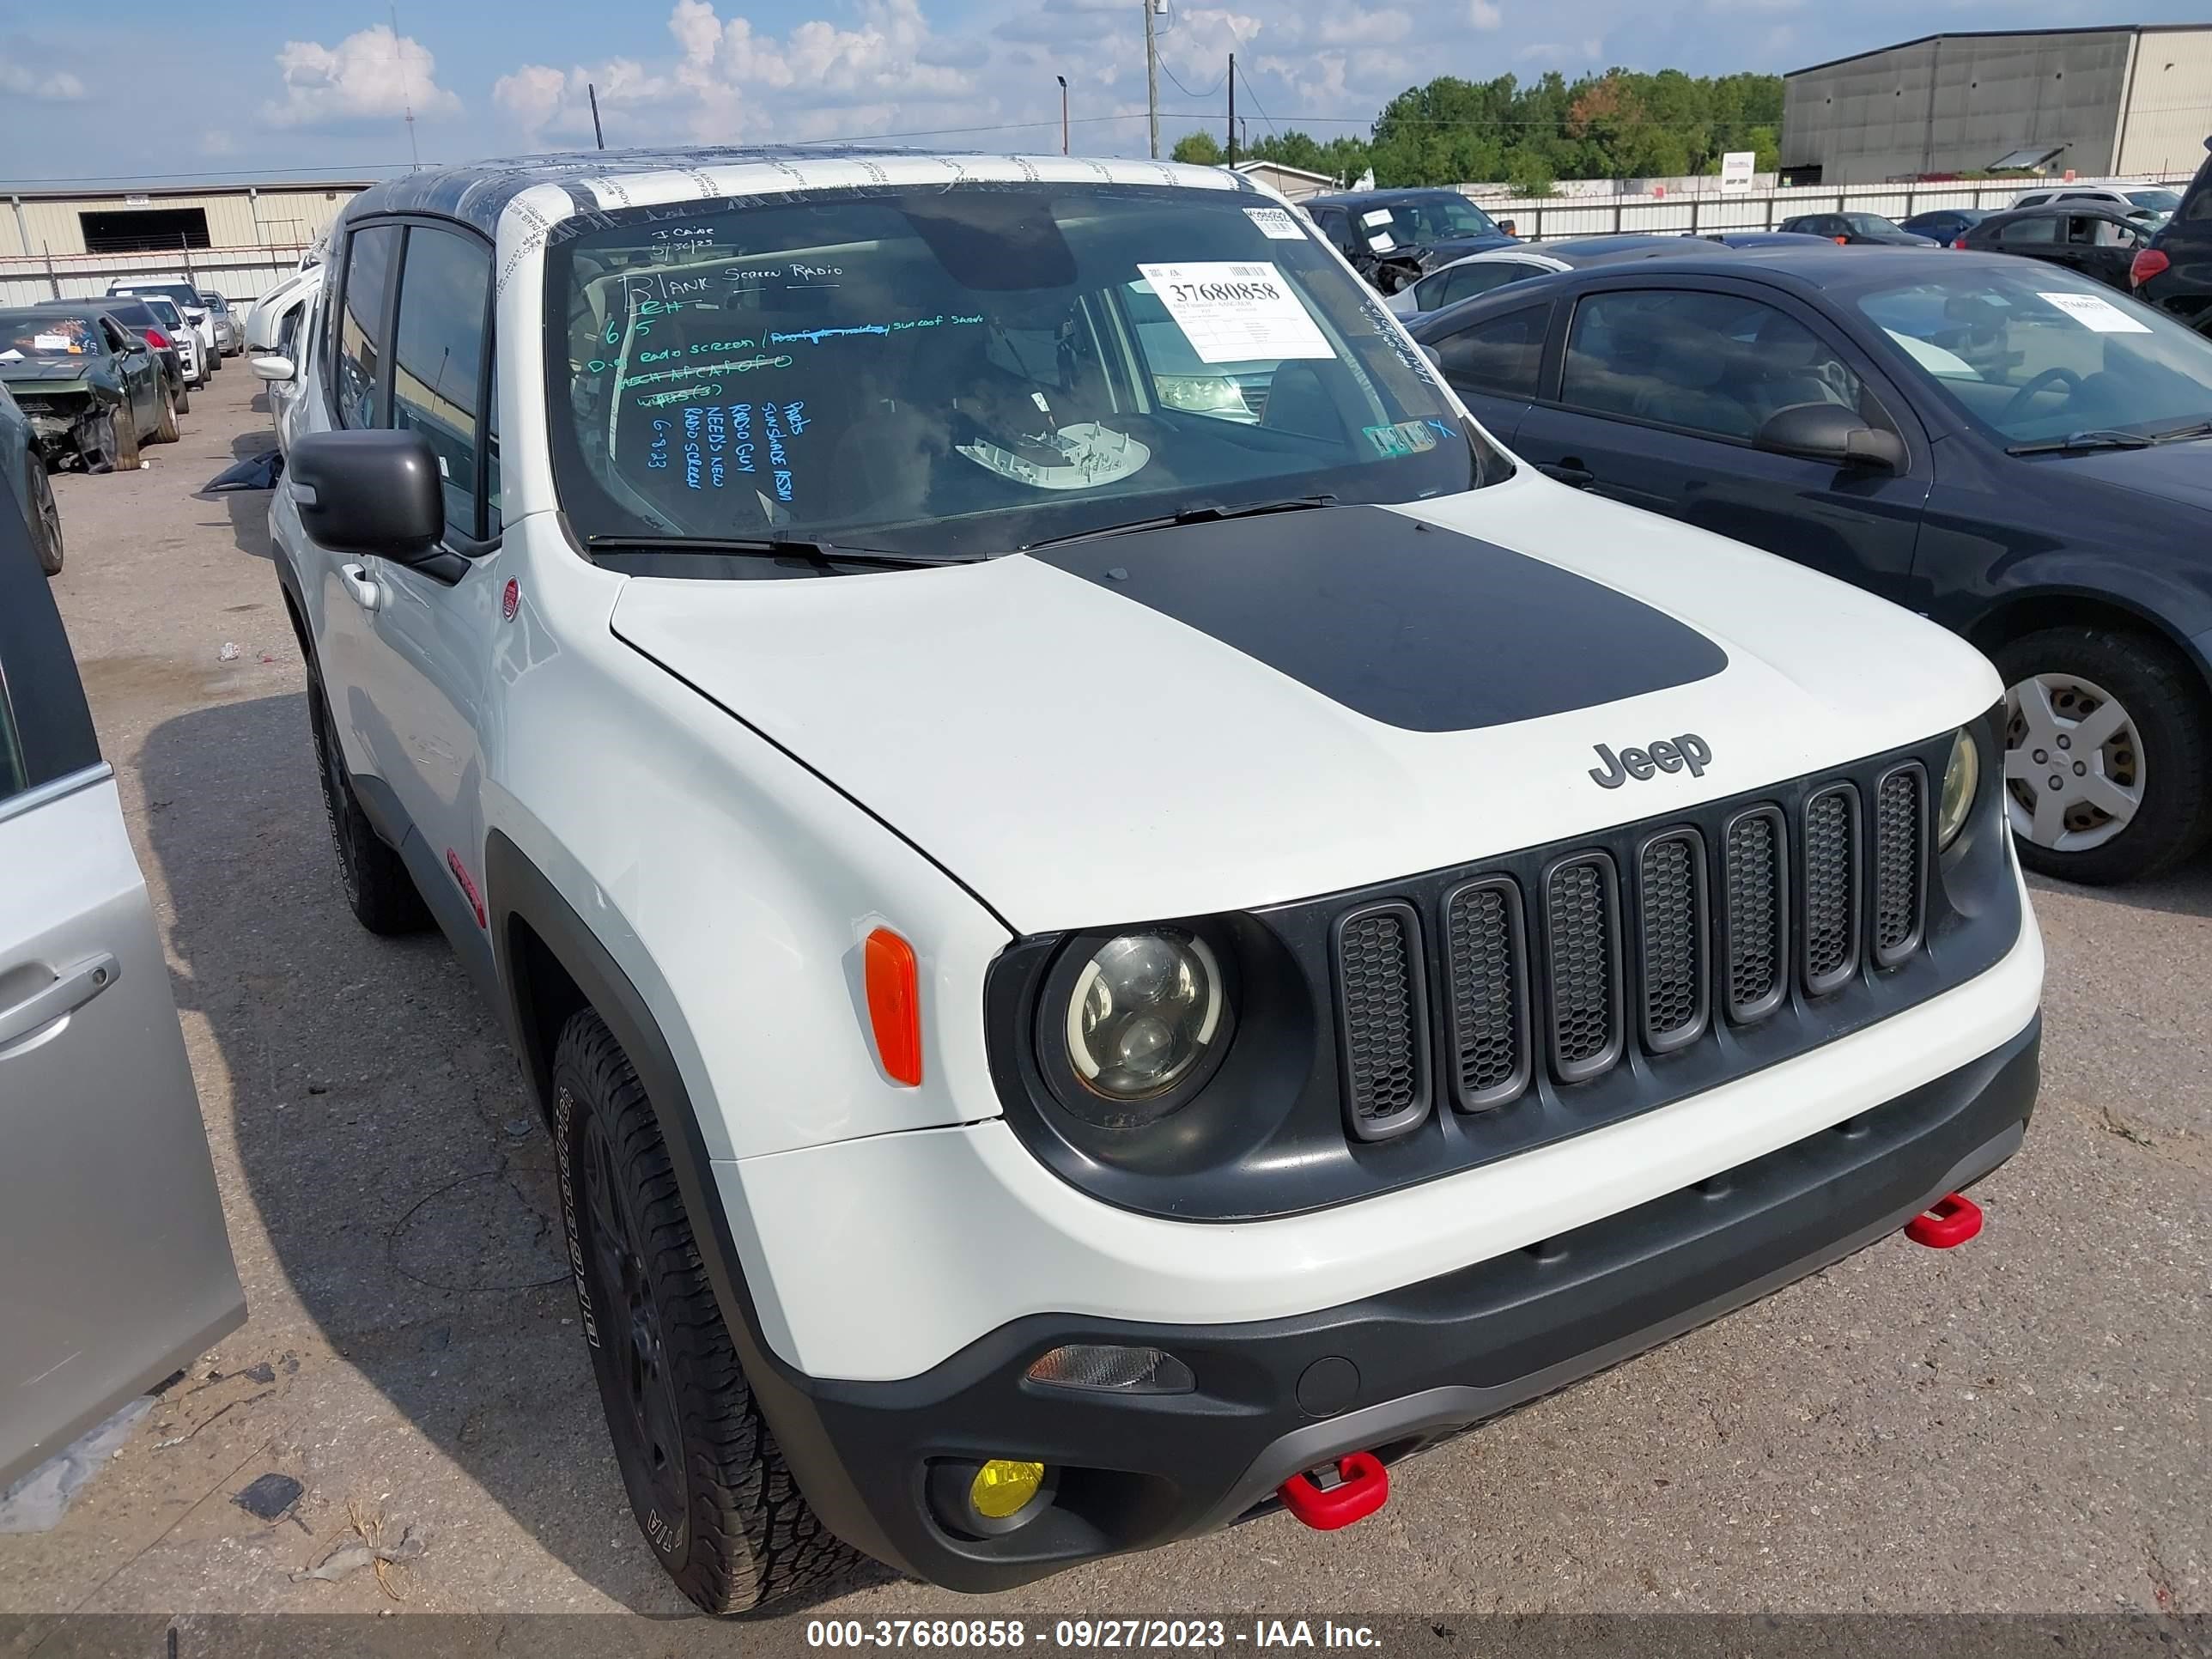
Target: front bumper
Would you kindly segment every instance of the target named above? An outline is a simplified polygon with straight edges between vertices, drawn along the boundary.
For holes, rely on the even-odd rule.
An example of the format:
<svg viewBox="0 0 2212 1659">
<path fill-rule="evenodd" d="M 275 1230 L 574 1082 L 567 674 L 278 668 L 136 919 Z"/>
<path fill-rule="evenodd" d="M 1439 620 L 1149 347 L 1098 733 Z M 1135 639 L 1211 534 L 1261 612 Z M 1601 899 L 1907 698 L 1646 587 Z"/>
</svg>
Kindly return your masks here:
<svg viewBox="0 0 2212 1659">
<path fill-rule="evenodd" d="M 1236 1324 L 1164 1325 L 1039 1313 L 1000 1327 L 918 1376 L 886 1382 L 807 1378 L 749 1341 L 747 1369 L 793 1472 L 823 1521 L 849 1541 L 899 1569 L 966 1592 L 1003 1589 L 1091 1557 L 1157 1546 L 1266 1511 L 1289 1475 L 1358 1449 L 1391 1461 L 1686 1331 L 1882 1237 L 1940 1197 L 1983 1177 L 2020 1146 L 2038 1089 L 2039 1020 L 2005 1043 L 1884 1103 L 1703 1182 L 1458 1271 L 1317 1312 Z M 1060 1471 L 1055 1501 L 1027 1527 L 987 1540 L 959 1537 L 933 1516 L 925 1488 L 931 1460 L 1039 1459 Z M 1036 1358 L 1071 1341 L 1161 1347 L 1191 1367 L 1196 1393 L 1136 1398 L 1040 1386 L 1024 1376 Z"/>
</svg>

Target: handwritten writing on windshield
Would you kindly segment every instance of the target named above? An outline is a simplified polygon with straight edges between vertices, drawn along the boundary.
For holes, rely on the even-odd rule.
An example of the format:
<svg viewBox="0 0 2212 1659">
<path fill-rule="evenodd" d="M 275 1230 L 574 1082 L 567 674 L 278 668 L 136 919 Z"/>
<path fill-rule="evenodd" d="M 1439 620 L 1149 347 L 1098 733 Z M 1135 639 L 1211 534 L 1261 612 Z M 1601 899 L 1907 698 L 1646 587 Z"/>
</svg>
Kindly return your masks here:
<svg viewBox="0 0 2212 1659">
<path fill-rule="evenodd" d="M 720 490 L 732 476 L 748 476 L 773 493 L 775 501 L 788 505 L 796 500 L 798 440 L 813 426 L 802 400 L 688 406 L 678 416 L 655 417 L 646 462 L 649 471 L 681 470 L 685 486 L 691 490 Z"/>
<path fill-rule="evenodd" d="M 887 338 L 916 331 L 982 325 L 981 314 L 937 313 L 929 316 L 804 330 L 779 331 L 640 350 L 629 358 L 596 356 L 584 363 L 585 373 L 595 376 L 614 373 L 616 393 L 636 392 L 633 406 L 646 410 L 719 400 L 731 379 L 763 371 L 790 368 L 796 361 L 788 346 L 819 347 L 839 340 Z"/>
</svg>

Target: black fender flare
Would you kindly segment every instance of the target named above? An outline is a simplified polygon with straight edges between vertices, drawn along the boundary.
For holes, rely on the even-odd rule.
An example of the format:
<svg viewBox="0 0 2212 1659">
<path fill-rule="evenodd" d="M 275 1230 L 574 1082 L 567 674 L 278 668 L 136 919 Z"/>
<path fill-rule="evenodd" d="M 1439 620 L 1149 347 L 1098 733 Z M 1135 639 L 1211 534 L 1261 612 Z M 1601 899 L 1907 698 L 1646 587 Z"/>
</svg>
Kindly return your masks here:
<svg viewBox="0 0 2212 1659">
<path fill-rule="evenodd" d="M 483 860 L 486 902 L 505 1020 L 542 1115 L 552 1122 L 551 1043 L 538 1039 L 546 1025 L 547 988 L 533 984 L 528 963 L 516 960 L 517 923 L 533 933 L 623 1047 L 653 1108 L 705 1270 L 744 1371 L 787 1463 L 818 1518 L 849 1545 L 902 1571 L 913 1571 L 877 1524 L 836 1450 L 800 1372 L 775 1353 L 766 1340 L 688 1091 L 660 1025 L 623 969 L 551 881 L 508 836 L 495 829 L 487 835 Z"/>
</svg>

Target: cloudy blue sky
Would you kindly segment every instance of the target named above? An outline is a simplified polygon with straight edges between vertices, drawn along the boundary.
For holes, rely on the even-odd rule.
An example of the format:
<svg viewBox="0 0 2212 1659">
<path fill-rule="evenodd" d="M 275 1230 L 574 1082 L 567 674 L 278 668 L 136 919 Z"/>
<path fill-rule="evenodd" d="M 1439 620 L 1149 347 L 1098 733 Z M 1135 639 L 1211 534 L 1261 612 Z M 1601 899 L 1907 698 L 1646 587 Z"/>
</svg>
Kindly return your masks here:
<svg viewBox="0 0 2212 1659">
<path fill-rule="evenodd" d="M 902 135 L 958 148 L 1058 148 L 1058 73 L 1069 78 L 1078 150 L 1140 155 L 1146 143 L 1141 0 L 636 0 L 617 5 L 560 0 L 400 0 L 395 36 L 389 7 L 349 0 L 296 0 L 282 6 L 205 0 L 185 8 L 108 0 L 92 33 L 61 6 L 0 0 L 0 183 L 166 175 L 250 177 L 313 167 L 373 173 L 407 163 L 406 108 L 425 161 L 589 143 L 585 85 L 597 83 L 608 142 L 798 140 Z M 1390 94 L 1440 72 L 1474 78 L 1605 68 L 1780 70 L 1936 30 L 2052 26 L 2099 21 L 2056 0 L 1174 0 L 1161 23 L 1166 139 L 1207 119 L 1220 131 L 1224 62 L 1235 49 L 1250 133 L 1297 125 L 1322 137 L 1361 130 Z M 2128 21 L 2201 20 L 2206 0 L 2160 0 L 2127 8 Z M 118 44 L 139 48 L 150 87 L 108 50 Z M 112 100 L 152 95 L 133 115 Z"/>
</svg>

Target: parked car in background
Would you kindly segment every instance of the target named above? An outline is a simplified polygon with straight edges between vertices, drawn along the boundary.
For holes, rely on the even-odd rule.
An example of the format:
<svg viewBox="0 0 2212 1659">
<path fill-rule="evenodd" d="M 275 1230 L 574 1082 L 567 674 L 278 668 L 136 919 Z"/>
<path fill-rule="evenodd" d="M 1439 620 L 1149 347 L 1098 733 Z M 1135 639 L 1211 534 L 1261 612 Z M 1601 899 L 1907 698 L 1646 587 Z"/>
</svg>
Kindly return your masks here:
<svg viewBox="0 0 2212 1659">
<path fill-rule="evenodd" d="M 131 296 L 109 296 L 101 302 L 107 313 L 119 321 L 148 344 L 161 364 L 175 408 L 179 415 L 188 412 L 192 378 L 186 363 L 197 363 L 197 336 L 176 321 L 173 307 L 159 300 L 153 303 Z M 155 304 L 161 305 L 162 313 L 156 313 Z M 67 306 L 73 302 L 46 302 Z"/>
<path fill-rule="evenodd" d="M 1833 245 L 1834 238 L 1798 232 L 1783 231 L 1740 230 L 1685 234 L 1685 240 L 1705 241 L 1737 249 L 1814 246 L 1820 244 Z"/>
<path fill-rule="evenodd" d="M 242 316 L 233 310 L 227 300 L 220 295 L 203 291 L 214 333 L 216 351 L 220 358 L 239 355 L 243 349 Z"/>
<path fill-rule="evenodd" d="M 63 626 L 22 519 L 0 510 L 0 1346 L 9 1379 L 0 1392 L 0 1492 L 69 1447 L 132 1399 L 178 1372 L 245 1322 L 246 1311 L 152 904 L 125 822 L 114 770 L 103 759 Z"/>
<path fill-rule="evenodd" d="M 148 345 L 94 301 L 0 310 L 0 377 L 30 420 L 35 448 L 50 467 L 72 460 L 95 472 L 137 467 L 140 443 L 174 441 L 179 433 L 161 367 Z"/>
<path fill-rule="evenodd" d="M 1515 244 L 1516 240 L 1461 192 L 1443 187 L 1330 193 L 1307 198 L 1299 205 L 1362 275 L 1386 295 L 1395 293 L 1427 272 L 1468 254 Z"/>
<path fill-rule="evenodd" d="M 321 265 L 302 273 L 301 279 L 284 285 L 283 295 L 266 312 L 258 305 L 253 315 L 256 325 L 270 331 L 266 344 L 254 351 L 249 361 L 254 374 L 264 381 L 280 452 L 287 452 L 297 426 L 301 392 L 315 378 L 318 309 L 323 286 Z M 1231 365 L 1199 366 L 1199 372 L 1217 380 L 1231 373 Z"/>
<path fill-rule="evenodd" d="M 2154 233 L 2148 245 L 2136 253 L 2130 271 L 2130 283 L 2137 296 L 2203 333 L 2212 334 L 2212 138 L 2206 139 L 2208 155 L 2171 218 Z"/>
<path fill-rule="evenodd" d="M 2023 859 L 2045 873 L 2091 883 L 2120 880 L 2163 869 L 2203 843 L 2212 823 L 2212 342 L 2075 272 L 1998 255 L 1813 248 L 1599 268 L 1496 292 L 1411 324 L 1479 419 L 1519 455 L 1557 479 L 1756 544 L 1895 599 L 1960 632 L 1996 659 L 2008 686 L 2005 793 Z"/>
<path fill-rule="evenodd" d="M 2098 203 L 2112 206 L 2131 217 L 2146 217 L 2161 223 L 2180 206 L 2181 192 L 2166 186 L 2126 186 L 2068 185 L 2040 188 L 2022 193 L 2010 204 L 2013 210 L 2050 205 L 2057 203 Z"/>
<path fill-rule="evenodd" d="M 3 383 L 0 385 L 0 485 L 9 490 L 40 569 L 49 576 L 58 574 L 63 565 L 64 544 L 58 504 L 53 495 L 47 468 L 35 442 L 28 419 Z"/>
<path fill-rule="evenodd" d="M 1905 232 L 1948 245 L 1990 216 L 1990 210 L 1967 208 L 1947 208 L 1930 210 L 1915 215 L 1901 222 L 1899 228 Z"/>
<path fill-rule="evenodd" d="M 176 304 L 185 321 L 191 326 L 199 342 L 210 375 L 221 368 L 213 317 L 205 298 L 192 282 L 182 276 L 163 275 L 159 276 L 110 283 L 110 295 L 161 295 Z"/>
<path fill-rule="evenodd" d="M 1626 234 L 1571 240 L 1499 248 L 1467 256 L 1441 267 L 1387 298 L 1388 307 L 1401 317 L 1411 317 L 1528 278 L 1601 263 L 1675 255 L 1697 247 L 1694 240 L 1674 234 Z"/>
<path fill-rule="evenodd" d="M 2136 255 L 2151 240 L 2141 222 L 2130 218 L 2124 210 L 2100 201 L 2063 201 L 2053 204 L 1995 214 L 1962 236 L 1956 246 L 1971 251 L 2016 254 L 2073 270 L 2124 293 L 2130 290 L 2130 275 Z"/>
<path fill-rule="evenodd" d="M 153 313 L 177 346 L 187 386 L 204 388 L 210 383 L 216 358 L 202 343 L 198 332 L 185 319 L 175 302 L 166 295 L 150 295 L 143 296 L 120 296 L 136 299 Z"/>
<path fill-rule="evenodd" d="M 1839 244 L 1933 247 L 1940 245 L 1934 239 L 1908 231 L 1882 216 L 1863 212 L 1837 212 L 1797 216 L 1782 222 L 1779 230 L 1820 236 Z"/>
<path fill-rule="evenodd" d="M 286 276 L 260 298 L 246 312 L 243 326 L 245 349 L 248 356 L 266 353 L 276 348 L 277 321 L 305 284 L 320 282 L 320 266 L 307 266 Z"/>
</svg>

